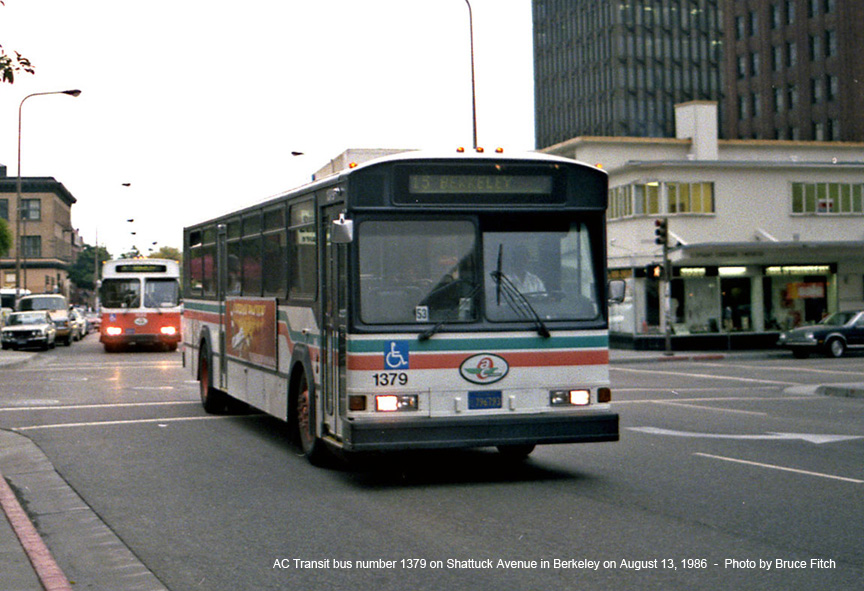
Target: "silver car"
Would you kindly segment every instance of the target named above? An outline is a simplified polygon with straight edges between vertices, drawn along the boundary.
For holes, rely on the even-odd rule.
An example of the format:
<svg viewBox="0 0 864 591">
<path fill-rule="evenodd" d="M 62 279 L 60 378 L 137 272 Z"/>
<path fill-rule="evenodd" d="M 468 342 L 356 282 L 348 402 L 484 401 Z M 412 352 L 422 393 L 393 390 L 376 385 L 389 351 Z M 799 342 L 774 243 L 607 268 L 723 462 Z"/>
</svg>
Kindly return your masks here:
<svg viewBox="0 0 864 591">
<path fill-rule="evenodd" d="M 2 329 L 2 336 L 0 340 L 3 349 L 15 349 L 29 347 L 38 347 L 43 349 L 54 348 L 56 339 L 56 330 L 55 325 L 47 311 L 28 311 L 26 312 L 15 312 L 9 315 L 5 325 Z"/>
</svg>

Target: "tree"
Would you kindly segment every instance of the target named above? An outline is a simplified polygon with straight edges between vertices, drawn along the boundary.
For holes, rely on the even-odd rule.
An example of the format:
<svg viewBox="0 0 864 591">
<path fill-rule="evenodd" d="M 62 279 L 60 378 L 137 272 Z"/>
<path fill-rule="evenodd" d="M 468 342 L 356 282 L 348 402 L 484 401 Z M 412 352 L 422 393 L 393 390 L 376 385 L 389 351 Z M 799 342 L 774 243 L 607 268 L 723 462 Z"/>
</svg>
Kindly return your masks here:
<svg viewBox="0 0 864 591">
<path fill-rule="evenodd" d="M 95 256 L 98 256 L 98 267 L 101 274 L 102 263 L 113 258 L 105 247 L 100 246 L 95 248 L 91 245 L 85 244 L 77 259 L 69 268 L 69 279 L 80 289 L 91 290 L 95 289 L 94 278 L 96 267 L 96 261 Z"/>
<path fill-rule="evenodd" d="M 2 218 L 0 218 L 0 256 L 4 256 L 11 250 L 12 240 L 12 234 L 6 221 Z"/>
<path fill-rule="evenodd" d="M 0 81 L 11 84 L 14 83 L 15 73 L 21 71 L 31 74 L 35 74 L 35 68 L 27 58 L 23 56 L 17 51 L 13 51 L 14 57 L 7 54 L 5 49 L 0 44 Z M 0 0 L 0 5 L 4 5 L 3 0 Z"/>
<path fill-rule="evenodd" d="M 148 256 L 148 258 L 154 258 L 174 260 L 180 262 L 182 261 L 182 254 L 178 248 L 167 246 L 163 246 L 159 249 Z"/>
</svg>

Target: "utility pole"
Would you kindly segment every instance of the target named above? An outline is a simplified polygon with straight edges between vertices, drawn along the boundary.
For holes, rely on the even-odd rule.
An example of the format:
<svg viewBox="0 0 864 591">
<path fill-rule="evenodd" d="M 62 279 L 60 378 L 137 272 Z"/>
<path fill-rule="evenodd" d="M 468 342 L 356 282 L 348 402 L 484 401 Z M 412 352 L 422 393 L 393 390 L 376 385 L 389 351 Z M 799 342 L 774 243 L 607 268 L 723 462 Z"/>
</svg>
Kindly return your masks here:
<svg viewBox="0 0 864 591">
<path fill-rule="evenodd" d="M 655 243 L 662 246 L 662 279 L 663 283 L 662 296 L 662 317 L 664 328 L 664 355 L 670 356 L 673 355 L 671 344 L 672 325 L 671 310 L 671 266 L 669 262 L 668 218 L 655 219 Z"/>
</svg>

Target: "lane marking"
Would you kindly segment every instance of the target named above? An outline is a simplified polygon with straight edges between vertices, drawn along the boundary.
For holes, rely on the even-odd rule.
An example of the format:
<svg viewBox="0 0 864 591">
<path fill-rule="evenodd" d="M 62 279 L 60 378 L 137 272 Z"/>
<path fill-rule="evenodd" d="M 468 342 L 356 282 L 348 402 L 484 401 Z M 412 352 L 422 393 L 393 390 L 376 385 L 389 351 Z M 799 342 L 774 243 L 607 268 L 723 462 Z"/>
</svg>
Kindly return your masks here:
<svg viewBox="0 0 864 591">
<path fill-rule="evenodd" d="M 697 452 L 693 455 L 712 459 L 764 468 L 830 479 L 857 484 L 864 484 L 863 480 L 816 472 L 757 462 Z"/>
<path fill-rule="evenodd" d="M 830 374 L 862 376 L 864 372 L 858 371 L 835 370 L 799 367 L 771 366 L 732 364 L 708 363 L 703 363 L 698 364 L 712 367 L 756 369 L 768 371 L 783 371 L 807 373 Z"/>
<path fill-rule="evenodd" d="M 61 405 L 41 405 L 14 407 L 4 407 L 0 408 L 0 412 L 28 411 L 35 410 L 67 410 L 90 409 L 102 409 L 155 406 L 178 405 L 200 405 L 200 401 L 159 401 L 155 402 L 118 403 L 102 404 Z"/>
<path fill-rule="evenodd" d="M 636 400 L 618 400 L 613 402 L 612 405 L 631 404 L 652 404 L 669 403 L 669 404 L 705 402 L 755 401 L 760 402 L 775 402 L 795 400 L 816 400 L 821 401 L 825 398 L 806 395 L 802 396 L 762 397 L 717 397 L 695 398 L 654 399 Z"/>
<path fill-rule="evenodd" d="M 15 432 L 83 427 L 98 426 L 110 426 L 134 424 L 161 423 L 188 421 L 217 420 L 257 417 L 261 415 L 227 415 L 225 416 L 207 416 L 185 417 L 156 418 L 150 419 L 136 419 L 109 421 L 102 421 L 71 423 L 67 423 L 44 425 L 38 425 L 19 427 L 14 427 L 10 429 Z"/>
<path fill-rule="evenodd" d="M 645 427 L 627 427 L 628 430 L 657 435 L 663 435 L 675 437 L 742 440 L 802 440 L 816 444 L 832 443 L 849 440 L 864 439 L 864 436 L 796 433 L 770 432 L 766 434 L 719 434 L 682 431 L 647 426 Z"/>
<path fill-rule="evenodd" d="M 788 386 L 800 385 L 800 382 L 790 382 L 752 378 L 747 378 L 732 376 L 721 376 L 709 374 L 652 370 L 625 368 L 619 367 L 614 370 L 625 372 L 670 375 L 680 377 L 685 377 L 702 378 L 716 380 L 725 380 L 752 383 L 757 383 L 774 384 Z"/>
<path fill-rule="evenodd" d="M 722 408 L 684 403 L 677 401 L 654 401 L 655 404 L 702 410 L 718 412 L 734 413 L 761 416 L 768 416 L 768 412 L 751 411 L 736 409 Z"/>
</svg>

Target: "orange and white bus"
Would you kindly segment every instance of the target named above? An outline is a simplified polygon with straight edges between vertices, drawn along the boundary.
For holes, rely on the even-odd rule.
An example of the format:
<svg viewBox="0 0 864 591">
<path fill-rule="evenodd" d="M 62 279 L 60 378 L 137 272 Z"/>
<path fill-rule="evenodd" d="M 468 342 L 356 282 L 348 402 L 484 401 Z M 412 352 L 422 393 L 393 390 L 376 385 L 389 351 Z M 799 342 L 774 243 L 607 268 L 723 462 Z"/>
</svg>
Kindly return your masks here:
<svg viewBox="0 0 864 591">
<path fill-rule="evenodd" d="M 107 352 L 119 351 L 131 346 L 160 346 L 168 350 L 176 350 L 180 341 L 181 307 L 179 288 L 179 265 L 177 261 L 162 259 L 121 259 L 104 262 L 103 274 L 99 290 L 102 320 L 99 339 Z"/>
<path fill-rule="evenodd" d="M 227 412 L 236 399 L 288 422 L 290 432 L 311 461 L 327 448 L 350 452 L 494 446 L 507 455 L 524 458 L 538 444 L 617 441 L 618 417 L 610 405 L 606 264 L 607 173 L 593 166 L 554 156 L 463 153 L 440 156 L 411 152 L 371 161 L 247 208 L 184 229 L 184 269 L 183 363 L 200 384 L 200 396 L 207 412 Z"/>
</svg>

